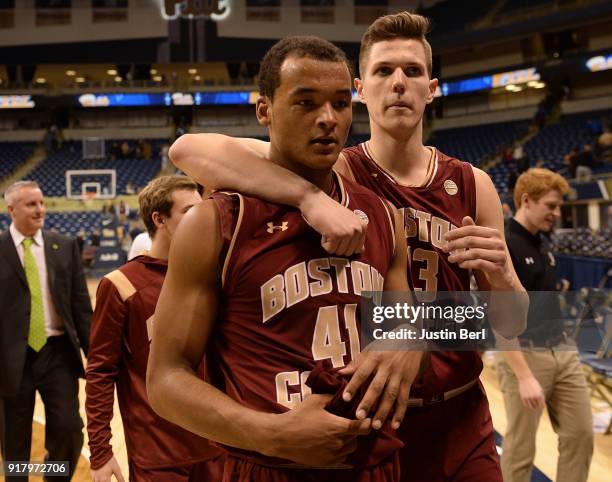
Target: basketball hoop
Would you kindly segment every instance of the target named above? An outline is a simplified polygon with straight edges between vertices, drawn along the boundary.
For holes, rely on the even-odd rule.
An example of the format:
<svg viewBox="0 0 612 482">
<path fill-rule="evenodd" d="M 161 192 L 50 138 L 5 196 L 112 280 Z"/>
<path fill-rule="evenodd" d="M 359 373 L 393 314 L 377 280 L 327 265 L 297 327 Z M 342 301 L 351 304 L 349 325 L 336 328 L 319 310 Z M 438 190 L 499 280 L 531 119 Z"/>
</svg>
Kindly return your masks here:
<svg viewBox="0 0 612 482">
<path fill-rule="evenodd" d="M 95 191 L 87 191 L 83 193 L 83 204 L 88 207 L 91 207 L 93 203 L 93 200 L 97 198 L 97 192 Z"/>
</svg>

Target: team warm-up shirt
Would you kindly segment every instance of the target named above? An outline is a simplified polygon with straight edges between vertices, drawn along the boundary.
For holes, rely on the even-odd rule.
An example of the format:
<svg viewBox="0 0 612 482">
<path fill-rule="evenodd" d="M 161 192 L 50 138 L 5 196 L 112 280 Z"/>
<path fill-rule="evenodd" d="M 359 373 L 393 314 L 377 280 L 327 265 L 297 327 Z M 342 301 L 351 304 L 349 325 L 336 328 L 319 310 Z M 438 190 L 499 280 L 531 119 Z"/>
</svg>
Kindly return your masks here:
<svg viewBox="0 0 612 482">
<path fill-rule="evenodd" d="M 305 221 L 298 209 L 236 194 L 214 193 L 213 198 L 218 208 L 223 234 L 227 247 L 222 256 L 222 300 L 215 330 L 207 351 L 206 363 L 211 382 L 241 404 L 258 411 L 280 413 L 297 406 L 311 391 L 306 382 L 310 372 L 318 361 L 326 361 L 336 369 L 346 366 L 360 351 L 360 296 L 363 292 L 381 291 L 395 248 L 394 225 L 388 206 L 375 194 L 336 175 L 333 197 L 368 221 L 369 227 L 365 252 L 351 257 L 331 256 L 321 247 L 321 237 Z"/>
<path fill-rule="evenodd" d="M 221 449 L 210 445 L 208 441 L 158 416 L 149 405 L 145 385 L 153 316 L 167 269 L 167 262 L 146 256 L 138 257 L 102 278 L 97 291 L 97 300 L 91 328 L 91 340 L 86 373 L 86 410 L 92 468 L 97 469 L 104 465 L 112 456 L 110 423 L 112 418 L 115 386 L 117 391 L 129 461 L 143 468 L 178 467 L 210 459 L 221 454 Z"/>
<path fill-rule="evenodd" d="M 476 195 L 474 174 L 471 165 L 432 149 L 432 161 L 428 179 L 422 187 L 410 187 L 399 184 L 393 177 L 374 161 L 366 142 L 343 150 L 343 154 L 356 181 L 392 203 L 403 214 L 405 234 L 407 239 L 409 283 L 414 290 L 437 291 L 470 291 L 470 271 L 448 261 L 448 254 L 441 249 L 444 243 L 443 237 L 445 233 L 460 226 L 464 216 L 476 217 Z M 422 383 L 412 385 L 411 397 L 428 399 L 449 390 L 462 386 L 478 377 L 482 369 L 481 357 L 475 352 L 446 352 L 436 351 L 431 353 L 431 363 L 423 374 Z M 372 231 L 368 227 L 368 237 Z"/>
</svg>

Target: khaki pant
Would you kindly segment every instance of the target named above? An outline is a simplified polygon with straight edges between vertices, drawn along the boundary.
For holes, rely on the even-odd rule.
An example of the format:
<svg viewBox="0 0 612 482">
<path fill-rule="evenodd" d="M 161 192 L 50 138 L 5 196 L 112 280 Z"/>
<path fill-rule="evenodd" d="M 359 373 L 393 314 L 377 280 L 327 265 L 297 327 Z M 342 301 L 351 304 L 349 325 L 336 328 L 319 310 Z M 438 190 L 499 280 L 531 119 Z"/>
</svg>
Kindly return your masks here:
<svg viewBox="0 0 612 482">
<path fill-rule="evenodd" d="M 523 351 L 525 360 L 544 391 L 547 407 L 552 426 L 559 438 L 558 447 L 557 482 L 586 482 L 593 449 L 593 426 L 589 390 L 577 353 L 572 351 L 547 350 L 543 351 Z M 508 364 L 503 360 L 503 353 L 496 353 L 497 372 L 504 399 L 507 417 L 507 430 L 503 440 L 501 462 L 502 472 L 505 482 L 530 482 L 535 453 L 536 432 L 543 409 L 535 410 L 524 407 L 519 395 L 518 381 Z"/>
</svg>

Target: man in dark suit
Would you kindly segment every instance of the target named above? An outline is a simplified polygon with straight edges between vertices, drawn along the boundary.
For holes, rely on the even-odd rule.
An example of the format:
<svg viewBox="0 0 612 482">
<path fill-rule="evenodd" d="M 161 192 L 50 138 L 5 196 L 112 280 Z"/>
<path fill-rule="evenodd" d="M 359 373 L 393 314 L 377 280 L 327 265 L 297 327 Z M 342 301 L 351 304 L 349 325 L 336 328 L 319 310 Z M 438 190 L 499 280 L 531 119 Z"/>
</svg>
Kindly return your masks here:
<svg viewBox="0 0 612 482">
<path fill-rule="evenodd" d="M 69 461 L 70 475 L 74 472 L 83 442 L 83 423 L 79 415 L 78 378 L 85 376 L 80 350 L 87 354 L 92 311 L 76 241 L 60 234 L 44 230 L 45 206 L 42 192 L 37 184 L 31 181 L 20 181 L 11 185 L 4 194 L 12 221 L 10 229 L 0 235 L 0 342 L 0 443 L 4 461 L 28 461 L 30 456 L 33 411 L 35 402 L 35 391 L 39 392 L 45 408 L 46 422 L 45 444 L 47 461 Z M 27 477 L 15 477 L 7 475 L 7 481 L 27 480 Z M 59 480 L 70 480 L 68 476 Z"/>
</svg>

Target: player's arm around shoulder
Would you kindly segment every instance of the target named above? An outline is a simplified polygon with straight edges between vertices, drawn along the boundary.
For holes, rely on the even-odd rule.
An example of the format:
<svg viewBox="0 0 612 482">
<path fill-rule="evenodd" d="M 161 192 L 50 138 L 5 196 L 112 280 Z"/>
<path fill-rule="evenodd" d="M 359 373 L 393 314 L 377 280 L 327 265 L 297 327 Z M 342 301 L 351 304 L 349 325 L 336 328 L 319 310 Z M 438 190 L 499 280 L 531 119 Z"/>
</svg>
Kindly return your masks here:
<svg viewBox="0 0 612 482">
<path fill-rule="evenodd" d="M 523 332 L 526 326 L 526 321 L 529 303 L 528 297 L 515 271 L 505 239 L 503 213 L 499 196 L 493 183 L 488 174 L 480 169 L 473 167 L 476 187 L 476 225 L 481 226 L 490 230 L 490 238 L 495 244 L 492 248 L 500 254 L 500 260 L 489 270 L 490 264 L 483 264 L 485 269 L 475 269 L 475 276 L 480 290 L 514 292 L 514 295 L 506 295 L 504 300 L 499 300 L 506 304 L 512 304 L 511 309 L 505 312 L 514 314 L 511 321 L 501 314 L 493 312 L 490 320 L 493 327 L 506 338 L 512 338 Z M 487 254 L 486 250 L 482 250 L 484 259 Z"/>
<path fill-rule="evenodd" d="M 296 207 L 300 210 L 313 229 L 322 235 L 322 245 L 330 254 L 351 255 L 362 250 L 365 238 L 366 224 L 350 210 L 338 203 L 314 185 L 291 171 L 269 161 L 270 143 L 250 138 L 234 138 L 220 134 L 185 134 L 175 141 L 168 154 L 173 164 L 208 189 L 231 189 L 272 202 Z M 342 173 L 352 179 L 346 164 L 342 158 L 336 167 Z"/>
<path fill-rule="evenodd" d="M 211 189 L 228 188 L 248 193 L 241 184 L 245 172 L 256 172 L 251 163 L 267 162 L 270 143 L 252 138 L 235 138 L 221 134 L 211 133 L 202 133 L 200 134 L 185 134 L 177 139 L 170 148 L 168 155 L 173 164 L 196 181 Z"/>
</svg>

